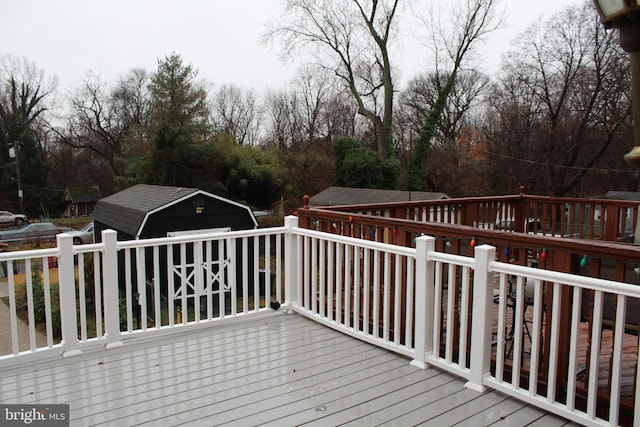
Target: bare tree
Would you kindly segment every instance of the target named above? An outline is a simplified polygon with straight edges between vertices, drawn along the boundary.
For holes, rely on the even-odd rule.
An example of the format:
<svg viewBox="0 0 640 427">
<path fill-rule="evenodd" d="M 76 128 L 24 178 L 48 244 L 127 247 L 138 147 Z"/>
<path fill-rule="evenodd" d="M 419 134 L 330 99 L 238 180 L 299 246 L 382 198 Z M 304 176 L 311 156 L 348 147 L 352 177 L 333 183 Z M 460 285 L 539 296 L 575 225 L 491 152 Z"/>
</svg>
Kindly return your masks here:
<svg viewBox="0 0 640 427">
<path fill-rule="evenodd" d="M 292 126 L 294 126 L 290 103 L 290 94 L 286 91 L 280 91 L 276 92 L 268 92 L 265 99 L 264 109 L 266 118 L 265 122 L 267 129 L 267 135 L 262 142 L 266 145 L 274 147 L 280 150 L 285 150 L 292 145 L 294 131 Z"/>
<path fill-rule="evenodd" d="M 17 192 L 10 192 L 10 198 L 14 200 L 17 193 L 18 205 L 21 212 L 25 207 L 25 201 L 27 210 L 33 213 L 39 209 L 40 196 L 47 179 L 45 156 L 46 133 L 42 128 L 48 125 L 45 115 L 51 108 L 57 82 L 55 78 L 45 80 L 44 71 L 28 60 L 7 56 L 0 58 L 0 148 L 0 157 L 3 180 L 13 181 L 17 183 Z M 23 187 L 29 187 L 27 194 L 23 196 Z M 10 164 L 15 167 L 7 168 Z"/>
<path fill-rule="evenodd" d="M 261 118 L 257 103 L 257 97 L 252 90 L 243 90 L 239 87 L 235 85 L 224 85 L 214 94 L 213 101 L 213 124 L 217 131 L 223 132 L 235 138 L 236 142 L 241 145 L 253 145 L 257 143 L 259 136 L 259 128 Z"/>
<path fill-rule="evenodd" d="M 265 36 L 266 41 L 281 39 L 285 56 L 301 52 L 306 47 L 321 67 L 332 71 L 343 83 L 358 105 L 358 112 L 371 122 L 376 132 L 377 150 L 384 156 L 394 156 L 392 136 L 394 87 L 389 47 L 399 1 L 369 0 L 288 0 L 286 4 L 286 12 L 280 20 L 273 24 Z"/>
<path fill-rule="evenodd" d="M 113 102 L 109 93 L 109 89 L 99 76 L 89 73 L 70 101 L 73 113 L 69 118 L 67 130 L 68 136 L 62 140 L 67 144 L 78 150 L 90 150 L 107 162 L 114 175 L 124 175 L 124 164 L 122 160 L 122 148 L 127 130 L 123 117 Z"/>
<path fill-rule="evenodd" d="M 434 71 L 435 95 L 433 104 L 423 124 L 412 156 L 409 175 L 409 187 L 414 190 L 418 190 L 422 188 L 427 175 L 426 165 L 430 146 L 435 135 L 437 126 L 446 110 L 447 100 L 453 91 L 460 74 L 478 42 L 482 41 L 486 35 L 500 27 L 501 23 L 501 16 L 497 14 L 496 7 L 498 0 L 460 0 L 450 4 L 452 12 L 450 21 L 443 24 L 439 18 L 440 14 L 430 13 L 427 27 L 430 31 L 434 53 L 435 73 Z"/>
<path fill-rule="evenodd" d="M 348 110 L 336 100 L 336 92 L 326 77 L 309 69 L 303 69 L 290 90 L 268 94 L 265 108 L 269 129 L 265 140 L 267 144 L 279 148 L 280 161 L 285 168 L 290 182 L 294 183 L 299 187 L 294 190 L 295 196 L 299 197 L 305 192 L 319 191 L 332 183 L 331 162 L 331 149 L 332 139 L 335 135 L 342 136 L 345 127 L 349 127 L 348 118 L 344 115 Z M 351 116 L 356 115 L 351 110 Z"/>
<path fill-rule="evenodd" d="M 82 163 L 93 169 L 105 169 L 97 179 L 106 193 L 113 189 L 114 179 L 118 180 L 125 179 L 131 169 L 136 169 L 135 160 L 148 152 L 148 132 L 151 116 L 151 97 L 148 89 L 149 75 L 144 69 L 133 68 L 113 84 L 105 83 L 99 76 L 89 72 L 82 83 L 70 97 L 71 112 L 68 116 L 66 129 L 59 131 L 58 141 L 72 148 L 76 155 L 83 159 Z M 95 172 L 91 171 L 88 175 L 95 176 Z"/>
<path fill-rule="evenodd" d="M 321 122 L 323 118 L 328 116 L 325 110 L 327 102 L 332 94 L 330 85 L 327 79 L 309 69 L 302 69 L 294 82 L 290 90 L 268 93 L 265 108 L 267 112 L 267 122 L 270 126 L 268 140 L 280 149 L 304 149 L 311 146 L 316 142 L 330 133 L 329 127 L 333 124 Z"/>
<path fill-rule="evenodd" d="M 111 96 L 114 107 L 119 113 L 130 132 L 130 138 L 146 138 L 145 129 L 150 125 L 151 117 L 151 95 L 149 89 L 150 76 L 147 71 L 141 68 L 133 68 L 127 74 L 120 78 L 114 89 L 111 91 Z"/>
<path fill-rule="evenodd" d="M 489 82 L 487 77 L 476 71 L 465 71 L 460 73 L 456 82 L 447 98 L 439 120 L 436 124 L 433 137 L 439 141 L 448 141 L 455 142 L 456 136 L 460 129 L 464 124 L 473 105 L 478 103 L 482 95 L 486 92 Z M 413 131 L 418 132 L 428 118 L 431 112 L 436 106 L 440 95 L 439 90 L 444 83 L 438 80 L 435 74 L 415 78 L 408 83 L 407 88 L 401 93 L 400 104 L 410 120 Z"/>
<path fill-rule="evenodd" d="M 473 108 L 477 110 L 482 96 L 487 90 L 489 79 L 477 71 L 465 71 L 459 73 L 458 78 L 445 102 L 439 121 L 435 124 L 427 162 L 429 173 L 425 178 L 427 189 L 461 195 L 459 191 L 451 191 L 452 183 L 458 183 L 456 178 L 462 172 L 459 166 L 462 160 L 457 155 L 467 149 L 469 138 L 469 127 L 474 119 Z M 435 74 L 416 78 L 410 81 L 407 88 L 400 96 L 401 113 L 396 114 L 396 120 L 402 117 L 403 129 L 398 128 L 402 135 L 397 141 L 406 141 L 402 146 L 398 144 L 398 151 L 404 151 L 404 165 L 408 164 L 414 146 L 419 139 L 421 130 L 436 107 L 442 84 Z"/>
<path fill-rule="evenodd" d="M 493 137 L 495 150 L 494 154 L 502 156 L 505 162 L 520 166 L 520 173 L 530 173 L 529 182 L 521 182 L 533 191 L 561 196 L 573 191 L 583 178 L 622 135 L 630 120 L 628 61 L 617 42 L 615 33 L 604 31 L 593 8 L 588 4 L 567 8 L 547 21 L 534 24 L 515 42 L 515 49 L 508 54 L 504 64 L 505 75 L 493 103 L 502 120 Z M 505 134 L 515 134 L 505 129 L 523 126 L 529 124 L 520 134 L 521 141 L 511 137 L 503 140 Z"/>
</svg>

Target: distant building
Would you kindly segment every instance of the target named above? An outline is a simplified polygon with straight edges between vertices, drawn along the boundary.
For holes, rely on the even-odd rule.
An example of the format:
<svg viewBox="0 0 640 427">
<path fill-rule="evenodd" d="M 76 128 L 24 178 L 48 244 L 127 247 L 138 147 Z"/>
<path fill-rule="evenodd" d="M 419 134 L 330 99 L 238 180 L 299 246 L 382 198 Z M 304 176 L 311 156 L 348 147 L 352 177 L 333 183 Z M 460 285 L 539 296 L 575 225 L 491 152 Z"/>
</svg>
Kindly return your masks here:
<svg viewBox="0 0 640 427">
<path fill-rule="evenodd" d="M 310 207 L 332 206 L 365 204 L 399 202 L 447 199 L 450 197 L 444 193 L 436 192 L 403 191 L 360 188 L 340 187 L 332 186 L 315 195 L 310 198 Z"/>
<path fill-rule="evenodd" d="M 606 199 L 623 200 L 636 201 L 640 201 L 640 192 L 620 191 L 609 191 L 602 197 Z"/>
<path fill-rule="evenodd" d="M 99 187 L 97 186 L 74 187 L 66 188 L 64 194 L 64 199 L 66 206 L 64 217 L 89 216 L 94 210 L 97 202 L 103 197 Z"/>
</svg>

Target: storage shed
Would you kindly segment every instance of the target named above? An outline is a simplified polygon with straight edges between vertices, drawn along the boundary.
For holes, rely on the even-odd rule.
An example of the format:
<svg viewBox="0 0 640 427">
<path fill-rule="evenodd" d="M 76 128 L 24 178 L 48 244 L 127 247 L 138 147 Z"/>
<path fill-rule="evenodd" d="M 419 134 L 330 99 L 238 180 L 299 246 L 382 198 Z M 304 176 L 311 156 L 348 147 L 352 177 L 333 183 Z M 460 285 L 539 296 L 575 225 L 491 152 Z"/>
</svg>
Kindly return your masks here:
<svg viewBox="0 0 640 427">
<path fill-rule="evenodd" d="M 258 224 L 250 208 L 237 202 L 194 188 L 174 187 L 139 184 L 99 200 L 94 210 L 94 235 L 96 243 L 101 241 L 101 232 L 106 229 L 117 230 L 119 240 L 124 240 L 166 237 L 172 233 L 194 230 L 243 230 L 257 228 Z"/>
<path fill-rule="evenodd" d="M 96 242 L 100 242 L 102 230 L 115 229 L 119 241 L 165 237 L 178 234 L 203 234 L 210 231 L 218 232 L 255 229 L 259 225 L 248 206 L 194 188 L 172 187 L 140 184 L 99 200 L 94 211 L 94 236 Z M 235 285 L 238 296 L 243 296 L 243 282 L 254 283 L 253 275 L 243 278 L 242 250 L 253 251 L 254 243 L 252 238 L 237 244 L 222 239 L 219 244 L 212 245 L 188 243 L 160 247 L 157 254 L 149 248 L 144 249 L 145 271 L 138 273 L 136 259 L 140 254 L 136 251 L 119 251 L 118 285 L 122 294 L 129 291 L 131 299 L 151 304 L 156 297 L 154 282 L 159 283 L 159 295 L 165 309 L 170 300 L 184 313 L 194 310 L 209 286 L 215 291 L 213 310 L 217 310 L 217 300 L 222 297 L 229 299 L 231 286 Z M 153 263 L 155 254 L 163 268 L 156 270 Z M 155 321 L 152 307 L 148 306 L 148 320 Z M 141 320 L 141 310 L 135 307 L 136 319 Z M 248 260 L 248 269 L 253 270 L 253 260 Z M 205 306 L 204 299 L 200 303 L 201 311 Z M 127 271 L 127 257 L 131 268 Z M 199 277 L 209 277 L 200 281 Z M 203 274 L 194 274 L 201 270 Z"/>
</svg>

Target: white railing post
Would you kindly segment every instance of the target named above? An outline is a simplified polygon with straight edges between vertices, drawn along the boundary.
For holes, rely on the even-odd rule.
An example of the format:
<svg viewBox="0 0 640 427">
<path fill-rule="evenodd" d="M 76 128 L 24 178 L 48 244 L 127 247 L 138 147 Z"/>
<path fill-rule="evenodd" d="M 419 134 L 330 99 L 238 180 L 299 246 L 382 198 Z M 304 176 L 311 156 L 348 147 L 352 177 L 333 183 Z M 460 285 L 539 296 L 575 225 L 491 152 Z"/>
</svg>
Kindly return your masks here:
<svg viewBox="0 0 640 427">
<path fill-rule="evenodd" d="M 113 230 L 104 230 L 102 233 L 102 240 L 104 245 L 103 254 L 103 265 L 102 263 L 103 275 L 104 309 L 106 348 L 116 347 L 122 345 L 120 328 L 119 309 L 119 296 L 118 273 L 117 250 L 117 232 Z"/>
<path fill-rule="evenodd" d="M 287 230 L 286 232 L 284 246 L 284 264 L 285 270 L 284 274 L 285 290 L 284 300 L 286 306 L 299 304 L 297 291 L 298 287 L 296 283 L 298 276 L 299 249 L 297 243 L 298 239 L 297 235 L 293 233 L 293 230 L 298 227 L 298 217 L 294 216 L 288 216 L 284 218 L 284 225 Z"/>
<path fill-rule="evenodd" d="M 416 239 L 415 295 L 415 355 L 411 365 L 424 369 L 429 365 L 426 362 L 426 355 L 433 353 L 434 286 L 434 270 L 435 262 L 428 259 L 428 253 L 435 250 L 435 245 L 436 239 L 433 237 L 423 236 Z"/>
<path fill-rule="evenodd" d="M 496 248 L 488 245 L 481 245 L 475 249 L 472 315 L 470 374 L 469 380 L 465 385 L 466 387 L 479 392 L 484 392 L 487 388 L 484 384 L 484 377 L 490 373 L 491 352 L 492 344 L 491 339 L 493 292 L 494 285 L 490 268 L 490 264 L 495 261 Z"/>
<path fill-rule="evenodd" d="M 77 320 L 76 297 L 76 289 L 74 263 L 73 240 L 72 236 L 63 233 L 56 236 L 57 241 L 57 245 L 60 251 L 58 259 L 59 297 L 60 301 L 60 312 L 63 355 L 65 357 L 76 355 L 81 353 L 79 346 Z"/>
</svg>

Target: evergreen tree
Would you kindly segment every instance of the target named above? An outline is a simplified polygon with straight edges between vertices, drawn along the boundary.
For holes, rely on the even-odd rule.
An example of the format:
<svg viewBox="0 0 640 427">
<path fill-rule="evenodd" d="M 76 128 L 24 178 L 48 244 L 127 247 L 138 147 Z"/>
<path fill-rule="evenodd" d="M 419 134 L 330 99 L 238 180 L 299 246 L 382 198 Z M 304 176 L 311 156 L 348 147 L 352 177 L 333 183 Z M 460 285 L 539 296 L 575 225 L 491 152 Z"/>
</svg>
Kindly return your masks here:
<svg viewBox="0 0 640 427">
<path fill-rule="evenodd" d="M 199 146 L 208 137 L 208 124 L 207 119 L 209 111 L 206 104 L 207 92 L 196 83 L 197 72 L 189 65 L 184 65 L 180 55 L 174 53 L 159 61 L 158 70 L 151 78 L 150 90 L 152 98 L 152 116 L 149 135 L 153 150 L 143 172 L 143 180 L 152 184 L 182 186 L 191 186 L 196 172 L 204 166 L 206 160 L 201 156 Z"/>
<path fill-rule="evenodd" d="M 335 163 L 336 185 L 343 186 L 361 188 L 370 188 L 395 189 L 399 172 L 399 162 L 395 159 L 383 159 L 377 152 L 363 148 L 357 140 L 350 138 L 340 138 L 334 144 L 334 153 Z"/>
</svg>

